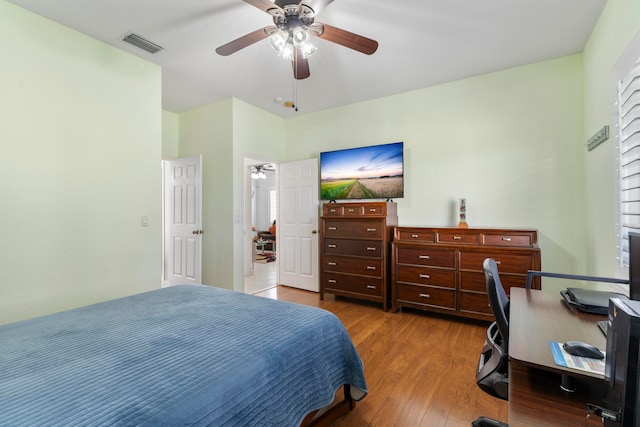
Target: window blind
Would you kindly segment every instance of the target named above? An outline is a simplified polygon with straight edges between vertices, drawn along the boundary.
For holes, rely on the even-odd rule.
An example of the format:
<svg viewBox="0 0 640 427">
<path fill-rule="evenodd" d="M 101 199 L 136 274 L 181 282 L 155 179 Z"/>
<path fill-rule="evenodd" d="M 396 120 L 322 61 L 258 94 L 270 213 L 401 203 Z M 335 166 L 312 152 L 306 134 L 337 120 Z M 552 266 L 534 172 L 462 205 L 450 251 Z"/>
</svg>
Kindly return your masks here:
<svg viewBox="0 0 640 427">
<path fill-rule="evenodd" d="M 620 260 L 623 265 L 628 265 L 628 231 L 640 231 L 640 63 L 636 62 L 627 74 L 617 83 L 617 131 L 619 187 L 619 206 Z"/>
<path fill-rule="evenodd" d="M 276 190 L 270 190 L 269 193 L 269 224 L 273 224 L 274 223 L 272 222 L 276 220 L 276 215 L 277 211 L 276 206 Z"/>
</svg>

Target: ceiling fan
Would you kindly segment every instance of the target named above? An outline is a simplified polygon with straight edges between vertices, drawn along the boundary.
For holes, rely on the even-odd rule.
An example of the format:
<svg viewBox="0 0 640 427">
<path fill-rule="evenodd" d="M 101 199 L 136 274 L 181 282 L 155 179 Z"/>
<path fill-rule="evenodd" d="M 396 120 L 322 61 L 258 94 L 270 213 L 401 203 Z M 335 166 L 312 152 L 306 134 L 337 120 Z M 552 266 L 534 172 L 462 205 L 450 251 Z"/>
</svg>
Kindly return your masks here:
<svg viewBox="0 0 640 427">
<path fill-rule="evenodd" d="M 378 45 L 376 41 L 336 27 L 321 23 L 314 22 L 315 17 L 319 11 L 334 0 L 242 0 L 256 7 L 271 15 L 275 24 L 256 30 L 217 48 L 216 52 L 221 55 L 227 56 L 268 37 L 272 47 L 284 58 L 292 61 L 294 75 L 295 79 L 304 79 L 310 76 L 309 64 L 307 58 L 317 50 L 309 40 L 311 35 L 369 55 L 373 54 L 377 49 Z"/>
</svg>

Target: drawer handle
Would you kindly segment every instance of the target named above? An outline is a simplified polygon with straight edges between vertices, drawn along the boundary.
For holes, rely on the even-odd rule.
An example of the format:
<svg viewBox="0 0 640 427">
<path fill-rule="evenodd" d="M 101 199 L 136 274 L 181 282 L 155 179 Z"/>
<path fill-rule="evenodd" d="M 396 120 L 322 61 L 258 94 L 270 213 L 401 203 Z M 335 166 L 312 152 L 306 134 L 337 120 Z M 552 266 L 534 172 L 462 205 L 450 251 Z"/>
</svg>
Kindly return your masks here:
<svg viewBox="0 0 640 427">
<path fill-rule="evenodd" d="M 417 234 L 413 234 L 412 233 L 411 238 L 419 238 L 419 235 Z"/>
<path fill-rule="evenodd" d="M 338 246 L 335 244 L 330 244 L 329 243 L 328 248 L 335 248 Z"/>
<path fill-rule="evenodd" d="M 374 266 L 367 266 L 366 269 L 369 270 L 376 270 L 376 267 Z"/>
<path fill-rule="evenodd" d="M 428 294 L 420 293 L 419 296 L 421 298 L 428 298 L 426 299 L 430 298 L 430 295 Z"/>
<path fill-rule="evenodd" d="M 502 262 L 497 260 L 494 262 L 498 265 L 502 264 L 500 263 Z"/>
<path fill-rule="evenodd" d="M 422 274 L 420 274 L 419 277 L 423 279 L 430 279 L 430 275 Z"/>
<path fill-rule="evenodd" d="M 419 259 L 424 259 L 429 260 L 430 258 L 430 256 L 428 255 L 419 255 Z"/>
<path fill-rule="evenodd" d="M 374 285 L 367 285 L 367 289 L 375 289 L 378 288 Z"/>
<path fill-rule="evenodd" d="M 453 236 L 453 240 L 460 240 L 463 238 L 460 236 Z"/>
<path fill-rule="evenodd" d="M 328 282 L 334 284 L 338 283 L 337 282 L 337 281 L 333 279 L 329 279 Z"/>
<path fill-rule="evenodd" d="M 332 231 L 336 231 L 337 229 L 338 228 L 334 226 L 330 226 L 329 228 L 328 226 L 328 230 Z"/>
<path fill-rule="evenodd" d="M 375 232 L 378 230 L 375 228 L 367 228 L 366 231 L 369 232 Z"/>
<path fill-rule="evenodd" d="M 355 212 L 355 209 L 351 208 L 350 209 L 349 207 L 348 212 Z"/>
<path fill-rule="evenodd" d="M 338 264 L 334 262 L 328 262 L 328 265 L 331 266 L 335 266 Z"/>
<path fill-rule="evenodd" d="M 378 250 L 374 247 L 367 247 L 366 250 L 369 251 L 375 251 Z"/>
<path fill-rule="evenodd" d="M 330 209 L 330 212 L 333 213 L 334 213 L 338 211 L 335 209 Z"/>
<path fill-rule="evenodd" d="M 502 241 L 511 242 L 512 239 L 508 237 L 502 237 Z"/>
</svg>

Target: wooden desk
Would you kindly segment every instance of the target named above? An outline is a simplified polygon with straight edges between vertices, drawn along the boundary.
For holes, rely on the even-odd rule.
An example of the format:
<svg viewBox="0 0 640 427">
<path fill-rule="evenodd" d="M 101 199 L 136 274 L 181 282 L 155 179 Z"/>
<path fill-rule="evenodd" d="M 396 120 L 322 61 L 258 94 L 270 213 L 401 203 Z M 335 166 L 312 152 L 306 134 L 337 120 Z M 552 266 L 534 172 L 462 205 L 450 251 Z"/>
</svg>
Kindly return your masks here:
<svg viewBox="0 0 640 427">
<path fill-rule="evenodd" d="M 601 376 L 556 365 L 549 347 L 549 342 L 584 341 L 604 350 L 606 346 L 606 338 L 597 326 L 596 321 L 606 319 L 606 316 L 590 315 L 572 309 L 567 306 L 559 293 L 512 288 L 510 296 L 509 347 L 509 425 L 514 426 L 581 426 L 602 425 L 599 419 L 593 418 L 585 425 L 586 403 L 601 404 L 606 384 Z M 576 393 L 569 393 L 560 389 L 560 374 L 567 374 L 576 378 Z"/>
</svg>

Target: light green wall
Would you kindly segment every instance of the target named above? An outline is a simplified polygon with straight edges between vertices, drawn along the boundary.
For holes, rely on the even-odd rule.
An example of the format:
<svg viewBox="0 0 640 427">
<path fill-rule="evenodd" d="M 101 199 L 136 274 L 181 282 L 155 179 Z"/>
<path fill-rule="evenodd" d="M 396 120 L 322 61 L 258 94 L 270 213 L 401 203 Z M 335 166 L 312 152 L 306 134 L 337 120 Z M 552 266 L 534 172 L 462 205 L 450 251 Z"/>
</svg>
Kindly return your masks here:
<svg viewBox="0 0 640 427">
<path fill-rule="evenodd" d="M 2 204 L 0 219 L 0 324 L 148 290 L 160 287 L 161 253 L 160 159 L 161 155 L 161 71 L 159 67 L 6 2 L 0 0 L 0 118 L 0 143 L 3 153 L 0 170 Z M 140 227 L 142 214 L 149 217 L 149 227 Z"/>
<path fill-rule="evenodd" d="M 203 154 L 203 228 L 205 232 L 203 239 L 203 257 L 202 280 L 204 284 L 230 289 L 243 290 L 243 252 L 244 232 L 242 221 L 244 205 L 243 186 L 245 169 L 243 163 L 244 156 L 277 162 L 283 155 L 283 119 L 238 100 L 232 98 L 180 114 L 179 124 L 180 158 Z"/>
<path fill-rule="evenodd" d="M 276 163 L 284 159 L 284 119 L 234 98 L 233 103 L 234 169 L 233 178 L 234 236 L 234 260 L 233 264 L 234 289 L 240 291 L 244 290 L 244 273 L 242 260 L 247 261 L 244 257 L 250 247 L 250 241 L 253 236 L 249 227 L 245 226 L 242 220 L 247 215 L 250 215 L 250 206 L 245 206 L 247 196 L 244 191 L 244 180 L 249 173 L 244 164 L 244 158 L 257 159 Z"/>
<path fill-rule="evenodd" d="M 203 156 L 202 191 L 202 225 L 205 232 L 202 241 L 202 283 L 213 286 L 232 289 L 233 280 L 233 225 L 233 178 L 233 147 L 232 100 L 228 99 L 180 114 L 179 138 L 180 142 L 179 157 L 186 157 L 198 155 Z"/>
<path fill-rule="evenodd" d="M 162 113 L 162 160 L 176 160 L 179 156 L 179 114 L 174 113 L 163 110 Z"/>
<path fill-rule="evenodd" d="M 467 198 L 467 216 L 470 226 L 509 227 L 533 227 L 539 230 L 543 269 L 551 271 L 575 272 L 584 270 L 585 225 L 583 172 L 582 69 L 581 55 L 574 55 L 392 96 L 288 119 L 285 124 L 287 161 L 315 157 L 322 151 L 398 141 L 405 142 L 405 197 L 397 200 L 399 225 L 455 225 L 458 199 Z"/>
<path fill-rule="evenodd" d="M 587 226 L 587 255 L 588 273 L 609 276 L 625 276 L 628 272 L 619 270 L 616 262 L 615 217 L 615 146 L 613 125 L 614 81 L 612 69 L 626 47 L 640 29 L 640 0 L 609 0 L 606 5 L 584 51 L 584 88 L 585 100 L 584 113 L 585 117 L 584 136 L 585 141 L 604 125 L 610 125 L 610 139 L 590 152 L 583 150 L 585 170 Z"/>
</svg>

